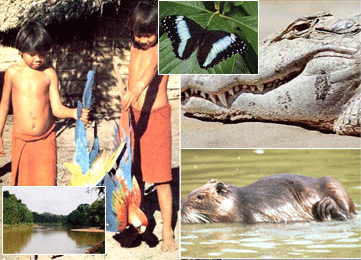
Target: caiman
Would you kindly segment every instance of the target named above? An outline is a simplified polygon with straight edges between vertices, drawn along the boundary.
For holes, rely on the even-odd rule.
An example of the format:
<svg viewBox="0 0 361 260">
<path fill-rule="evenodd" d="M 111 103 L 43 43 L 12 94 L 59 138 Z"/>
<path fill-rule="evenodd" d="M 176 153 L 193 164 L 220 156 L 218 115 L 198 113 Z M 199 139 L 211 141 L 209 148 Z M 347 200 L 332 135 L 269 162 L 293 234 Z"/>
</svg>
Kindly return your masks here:
<svg viewBox="0 0 361 260">
<path fill-rule="evenodd" d="M 259 75 L 205 76 L 182 76 L 182 108 L 186 113 L 195 117 L 226 121 L 233 121 L 256 120 L 282 122 L 305 126 L 322 131 L 360 136 L 361 80 L 361 14 L 355 15 L 349 18 L 339 19 L 327 12 L 323 12 L 310 16 L 306 16 L 298 19 L 283 30 L 269 36 L 259 43 Z"/>
</svg>

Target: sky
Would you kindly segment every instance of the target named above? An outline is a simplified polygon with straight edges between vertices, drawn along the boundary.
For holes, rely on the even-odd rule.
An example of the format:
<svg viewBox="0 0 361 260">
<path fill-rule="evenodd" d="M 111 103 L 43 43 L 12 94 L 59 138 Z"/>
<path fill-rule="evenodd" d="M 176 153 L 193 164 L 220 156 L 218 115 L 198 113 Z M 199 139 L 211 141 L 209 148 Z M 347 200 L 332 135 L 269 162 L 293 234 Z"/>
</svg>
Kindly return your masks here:
<svg viewBox="0 0 361 260">
<path fill-rule="evenodd" d="M 9 186 L 7 187 L 3 187 L 3 191 L 8 190 L 10 194 L 14 194 L 17 198 L 22 200 L 22 203 L 26 204 L 30 211 L 34 211 L 40 214 L 46 212 L 47 212 L 59 215 L 67 215 L 77 208 L 81 204 L 87 203 L 91 204 L 98 198 L 98 194 L 96 191 L 92 191 L 89 193 L 86 192 L 88 187 L 55 186 L 47 187 L 39 187 Z"/>
</svg>

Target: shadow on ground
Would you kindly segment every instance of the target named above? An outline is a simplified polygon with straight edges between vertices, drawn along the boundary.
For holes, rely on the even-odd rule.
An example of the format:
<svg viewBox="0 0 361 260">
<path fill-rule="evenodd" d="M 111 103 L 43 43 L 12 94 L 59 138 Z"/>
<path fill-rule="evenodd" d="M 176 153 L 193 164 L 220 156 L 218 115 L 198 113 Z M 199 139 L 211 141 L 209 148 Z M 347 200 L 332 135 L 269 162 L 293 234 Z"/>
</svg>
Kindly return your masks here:
<svg viewBox="0 0 361 260">
<path fill-rule="evenodd" d="M 160 239 L 153 233 L 156 223 L 154 215 L 156 211 L 160 211 L 156 189 L 154 183 L 145 190 L 144 202 L 142 204 L 144 205 L 143 209 L 148 219 L 149 223 L 145 233 L 139 235 L 136 229 L 132 225 L 123 231 L 114 235 L 113 238 L 123 247 L 131 248 L 140 246 L 143 240 L 149 247 L 156 247 L 159 243 Z M 173 201 L 172 224 L 174 230 L 178 220 L 179 202 L 179 167 L 177 167 L 172 169 L 172 174 L 173 180 L 171 183 Z"/>
</svg>

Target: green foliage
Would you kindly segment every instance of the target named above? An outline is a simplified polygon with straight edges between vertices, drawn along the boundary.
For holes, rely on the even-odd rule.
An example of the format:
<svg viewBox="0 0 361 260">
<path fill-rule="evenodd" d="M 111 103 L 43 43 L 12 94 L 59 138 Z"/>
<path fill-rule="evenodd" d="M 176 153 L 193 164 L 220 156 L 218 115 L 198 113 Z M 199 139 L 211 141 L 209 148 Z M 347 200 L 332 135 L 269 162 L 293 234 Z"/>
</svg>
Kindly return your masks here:
<svg viewBox="0 0 361 260">
<path fill-rule="evenodd" d="M 68 216 L 51 214 L 52 213 L 44 213 L 40 214 L 36 212 L 32 212 L 28 209 L 26 205 L 16 198 L 16 196 L 9 193 L 9 191 L 4 191 L 3 194 L 3 218 L 4 224 L 10 225 L 15 224 L 23 223 L 54 224 L 61 224 L 73 227 L 98 227 L 104 229 L 105 227 L 105 197 L 95 202 L 91 205 L 87 204 L 82 204 L 78 206 L 76 210 L 72 211 Z"/>
<path fill-rule="evenodd" d="M 90 206 L 89 211 L 89 221 L 91 226 L 96 227 L 105 228 L 105 196 L 104 198 L 100 200 L 95 202 Z"/>
<path fill-rule="evenodd" d="M 183 61 L 176 58 L 170 41 L 165 32 L 161 29 L 159 43 L 159 69 L 161 74 L 245 74 L 249 73 L 258 74 L 258 1 L 174 1 L 176 2 L 161 1 L 159 4 L 159 16 L 160 20 L 168 15 L 183 15 L 195 21 L 201 26 L 210 30 L 221 30 L 231 33 L 235 33 L 248 42 L 248 51 L 243 55 L 237 54 L 221 62 L 212 68 L 205 70 L 199 67 L 196 52 L 193 53 L 189 59 Z"/>
<path fill-rule="evenodd" d="M 49 213 L 44 213 L 40 214 L 36 212 L 33 212 L 33 215 L 34 223 L 43 224 L 61 224 L 66 223 L 66 216 L 62 215 L 57 215 Z"/>
<path fill-rule="evenodd" d="M 95 202 L 91 205 L 87 204 L 82 204 L 78 206 L 76 210 L 72 211 L 67 217 L 67 224 L 72 227 L 97 227 L 104 228 L 105 226 L 105 198 Z"/>
<path fill-rule="evenodd" d="M 32 212 L 28 209 L 26 205 L 21 202 L 21 200 L 18 200 L 15 195 L 9 193 L 9 191 L 4 191 L 3 194 L 3 223 L 6 224 L 33 223 L 33 216 Z"/>
</svg>

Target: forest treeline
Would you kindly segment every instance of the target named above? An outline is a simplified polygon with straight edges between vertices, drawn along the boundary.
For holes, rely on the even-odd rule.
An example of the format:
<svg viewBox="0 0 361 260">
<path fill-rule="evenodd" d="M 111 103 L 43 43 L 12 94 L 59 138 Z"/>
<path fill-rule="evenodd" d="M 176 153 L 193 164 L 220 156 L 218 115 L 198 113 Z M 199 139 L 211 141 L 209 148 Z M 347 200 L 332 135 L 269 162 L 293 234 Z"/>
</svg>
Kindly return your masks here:
<svg viewBox="0 0 361 260">
<path fill-rule="evenodd" d="M 104 230 L 105 226 L 105 198 L 98 200 L 91 205 L 87 204 L 81 204 L 73 211 L 68 215 L 59 215 L 48 213 L 44 213 L 40 214 L 36 212 L 31 212 L 25 204 L 19 199 L 17 199 L 15 195 L 9 193 L 9 191 L 3 191 L 3 223 L 12 225 L 17 224 L 43 224 L 62 225 L 72 227 L 98 227 Z"/>
</svg>

